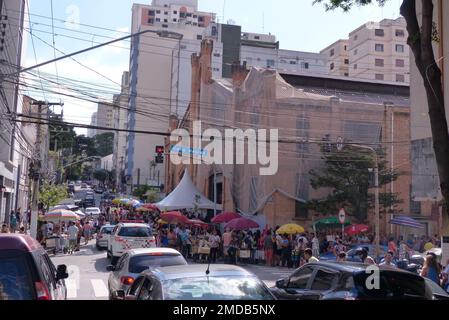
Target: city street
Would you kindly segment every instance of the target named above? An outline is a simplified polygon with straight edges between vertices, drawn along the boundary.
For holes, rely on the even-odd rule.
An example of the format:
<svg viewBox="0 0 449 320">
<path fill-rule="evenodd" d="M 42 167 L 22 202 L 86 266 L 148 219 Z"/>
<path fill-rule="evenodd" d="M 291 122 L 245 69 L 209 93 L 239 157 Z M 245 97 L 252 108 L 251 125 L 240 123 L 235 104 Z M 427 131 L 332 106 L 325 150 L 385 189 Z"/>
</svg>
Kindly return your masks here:
<svg viewBox="0 0 449 320">
<path fill-rule="evenodd" d="M 82 246 L 80 251 L 76 252 L 72 255 L 60 254 L 50 257 L 55 265 L 66 264 L 68 268 L 69 278 L 65 280 L 67 288 L 67 300 L 107 300 L 109 292 L 107 283 L 109 273 L 106 269 L 107 265 L 110 264 L 110 260 L 106 258 L 106 251 L 99 251 L 95 246 L 95 240 L 91 240 L 87 246 Z M 261 265 L 239 265 L 258 276 L 268 286 L 274 286 L 276 280 L 288 276 L 294 269 L 290 269 L 277 267 L 268 267 Z"/>
</svg>

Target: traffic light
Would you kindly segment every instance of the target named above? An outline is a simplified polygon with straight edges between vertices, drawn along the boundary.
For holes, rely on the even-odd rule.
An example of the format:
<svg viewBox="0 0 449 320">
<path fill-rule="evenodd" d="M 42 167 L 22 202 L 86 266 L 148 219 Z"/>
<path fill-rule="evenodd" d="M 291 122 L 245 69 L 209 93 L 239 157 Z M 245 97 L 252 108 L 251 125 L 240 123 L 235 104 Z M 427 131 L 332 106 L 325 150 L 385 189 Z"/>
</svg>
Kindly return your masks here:
<svg viewBox="0 0 449 320">
<path fill-rule="evenodd" d="M 163 162 L 164 146 L 156 146 L 155 150 L 156 152 L 155 162 L 159 164 L 162 164 Z"/>
</svg>

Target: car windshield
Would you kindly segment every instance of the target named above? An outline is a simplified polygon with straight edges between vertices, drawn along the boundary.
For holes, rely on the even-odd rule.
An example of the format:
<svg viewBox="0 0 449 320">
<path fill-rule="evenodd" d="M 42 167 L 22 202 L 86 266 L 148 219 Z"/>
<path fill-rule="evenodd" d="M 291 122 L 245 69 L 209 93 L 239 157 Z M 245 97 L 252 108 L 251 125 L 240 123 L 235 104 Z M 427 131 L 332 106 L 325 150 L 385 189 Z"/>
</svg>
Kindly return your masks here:
<svg viewBox="0 0 449 320">
<path fill-rule="evenodd" d="M 20 255 L 15 257 L 3 257 L 0 252 L 0 300 L 29 300 L 33 299 L 33 291 L 27 270 L 25 260 Z"/>
<path fill-rule="evenodd" d="M 183 256 L 179 254 L 161 255 L 151 255 L 148 254 L 144 255 L 135 256 L 130 259 L 129 266 L 129 273 L 140 273 L 150 267 L 162 267 L 178 265 L 186 265 L 187 263 Z"/>
<path fill-rule="evenodd" d="M 424 278 L 420 277 L 416 275 L 404 272 L 386 271 L 381 271 L 378 283 L 378 287 L 376 289 L 376 280 L 368 277 L 372 277 L 371 273 L 361 273 L 355 276 L 354 283 L 359 292 L 364 296 L 377 299 L 426 299 L 426 287 Z M 374 287 L 371 288 L 371 283 Z"/>
<path fill-rule="evenodd" d="M 101 231 L 102 234 L 111 234 L 112 231 L 114 227 L 104 227 L 106 228 L 102 228 Z"/>
<path fill-rule="evenodd" d="M 266 288 L 257 278 L 250 276 L 204 276 L 191 278 L 192 277 L 175 279 L 163 281 L 163 289 L 166 300 L 194 300 L 198 299 L 207 300 L 273 300 L 273 297 Z"/>
<path fill-rule="evenodd" d="M 117 236 L 130 237 L 148 237 L 152 236 L 152 232 L 150 228 L 148 227 L 122 227 L 119 232 Z"/>
</svg>

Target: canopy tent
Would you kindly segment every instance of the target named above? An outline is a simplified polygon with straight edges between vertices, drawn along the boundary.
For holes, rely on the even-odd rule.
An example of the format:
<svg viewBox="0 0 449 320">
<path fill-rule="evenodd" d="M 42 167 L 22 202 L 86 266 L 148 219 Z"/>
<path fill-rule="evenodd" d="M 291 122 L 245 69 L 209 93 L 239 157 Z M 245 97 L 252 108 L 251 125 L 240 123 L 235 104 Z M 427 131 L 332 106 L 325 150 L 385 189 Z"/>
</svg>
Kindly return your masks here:
<svg viewBox="0 0 449 320">
<path fill-rule="evenodd" d="M 341 224 L 338 218 L 339 217 L 333 216 L 325 218 L 314 222 L 313 225 L 314 227 L 321 228 L 329 227 L 330 228 L 341 227 Z M 344 225 L 346 226 L 351 224 L 350 220 L 346 219 Z"/>
<path fill-rule="evenodd" d="M 196 208 L 201 209 L 213 209 L 216 207 L 217 210 L 221 210 L 222 206 L 211 201 L 204 196 L 193 183 L 191 179 L 187 169 L 185 169 L 183 177 L 177 186 L 169 195 L 159 202 L 155 204 L 161 211 L 171 210 L 188 209 L 192 209 Z"/>
<path fill-rule="evenodd" d="M 399 215 L 390 220 L 390 224 L 395 224 L 401 226 L 409 227 L 412 228 L 421 229 L 425 228 L 425 225 L 424 225 L 418 221 L 410 217 L 402 215 Z"/>
</svg>

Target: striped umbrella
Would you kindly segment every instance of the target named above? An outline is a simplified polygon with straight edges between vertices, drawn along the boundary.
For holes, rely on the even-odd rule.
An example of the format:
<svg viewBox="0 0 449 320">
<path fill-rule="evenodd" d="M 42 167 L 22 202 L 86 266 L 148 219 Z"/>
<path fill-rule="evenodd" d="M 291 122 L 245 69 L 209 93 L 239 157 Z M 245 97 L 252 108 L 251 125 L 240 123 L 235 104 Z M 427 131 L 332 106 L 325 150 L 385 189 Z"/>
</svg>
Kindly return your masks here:
<svg viewBox="0 0 449 320">
<path fill-rule="evenodd" d="M 408 227 L 417 229 L 421 229 L 425 228 L 425 226 L 416 220 L 410 217 L 401 215 L 400 216 L 396 216 L 396 217 L 390 220 L 390 224 L 393 224 Z"/>
<path fill-rule="evenodd" d="M 44 216 L 44 220 L 46 221 L 57 222 L 68 221 L 72 221 L 79 220 L 80 218 L 77 214 L 69 210 L 61 209 L 56 209 L 45 214 Z"/>
</svg>

